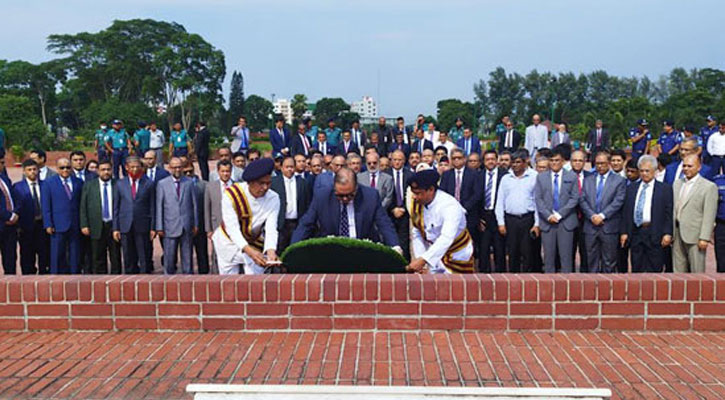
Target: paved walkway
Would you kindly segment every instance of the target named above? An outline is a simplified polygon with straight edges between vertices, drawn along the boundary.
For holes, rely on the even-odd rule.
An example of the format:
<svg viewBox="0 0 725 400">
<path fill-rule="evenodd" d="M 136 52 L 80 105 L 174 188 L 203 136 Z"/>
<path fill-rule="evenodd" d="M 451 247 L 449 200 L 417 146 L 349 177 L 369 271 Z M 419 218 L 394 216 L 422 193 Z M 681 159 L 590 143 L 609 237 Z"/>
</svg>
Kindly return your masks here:
<svg viewBox="0 0 725 400">
<path fill-rule="evenodd" d="M 538 386 L 611 388 L 617 399 L 725 399 L 725 334 L 675 333 L 595 333 L 583 332 L 561 333 L 433 332 L 425 331 L 417 333 L 306 332 L 302 333 L 159 333 L 137 332 L 83 333 L 69 332 L 47 333 L 0 333 L 0 398 L 188 398 L 184 391 L 187 383 L 320 384 L 355 385 Z"/>
</svg>

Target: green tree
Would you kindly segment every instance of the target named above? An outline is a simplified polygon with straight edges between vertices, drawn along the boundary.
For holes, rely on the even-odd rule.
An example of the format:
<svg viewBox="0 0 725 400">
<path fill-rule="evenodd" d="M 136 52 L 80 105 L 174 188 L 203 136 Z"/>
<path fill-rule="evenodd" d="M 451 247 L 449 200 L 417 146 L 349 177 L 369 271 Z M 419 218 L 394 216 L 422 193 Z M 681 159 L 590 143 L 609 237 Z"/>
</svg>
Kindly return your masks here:
<svg viewBox="0 0 725 400">
<path fill-rule="evenodd" d="M 253 132 L 259 132 L 270 126 L 273 109 L 272 103 L 260 96 L 252 95 L 245 100 L 245 112 L 247 117 L 249 129 Z"/>
<path fill-rule="evenodd" d="M 6 148 L 14 144 L 20 144 L 27 148 L 33 146 L 48 142 L 50 136 L 39 117 L 35 112 L 31 101 L 28 97 L 5 94 L 0 95 L 0 126 L 6 131 Z"/>
<path fill-rule="evenodd" d="M 295 119 L 299 120 L 307 110 L 307 97 L 303 94 L 295 94 L 292 99 L 291 103 L 291 107 L 293 112 L 293 115 Z"/>
<path fill-rule="evenodd" d="M 474 107 L 472 103 L 468 102 L 463 102 L 457 99 L 445 99 L 447 100 L 442 100 L 437 103 L 437 120 L 439 129 L 446 131 L 455 125 L 455 121 L 458 117 L 462 118 L 465 127 L 470 127 L 474 118 Z"/>
<path fill-rule="evenodd" d="M 227 128 L 229 128 L 233 125 L 235 125 L 240 116 L 244 115 L 244 83 L 242 74 L 240 72 L 234 71 L 232 75 L 229 98 L 229 108 L 228 110 L 229 118 L 227 122 Z"/>
<path fill-rule="evenodd" d="M 316 102 L 315 111 L 315 120 L 318 126 L 327 126 L 327 121 L 331 118 L 339 118 L 343 112 L 349 111 L 350 105 L 340 98 L 323 98 Z"/>
<path fill-rule="evenodd" d="M 55 89 L 57 84 L 65 79 L 65 72 L 59 62 L 53 61 L 42 63 L 37 65 L 24 61 L 17 60 L 12 62 L 6 63 L 0 67 L 0 85 L 6 91 L 18 94 L 24 94 L 37 100 L 37 109 L 39 110 L 42 122 L 45 127 L 48 123 L 47 108 L 49 102 L 55 98 Z"/>
</svg>

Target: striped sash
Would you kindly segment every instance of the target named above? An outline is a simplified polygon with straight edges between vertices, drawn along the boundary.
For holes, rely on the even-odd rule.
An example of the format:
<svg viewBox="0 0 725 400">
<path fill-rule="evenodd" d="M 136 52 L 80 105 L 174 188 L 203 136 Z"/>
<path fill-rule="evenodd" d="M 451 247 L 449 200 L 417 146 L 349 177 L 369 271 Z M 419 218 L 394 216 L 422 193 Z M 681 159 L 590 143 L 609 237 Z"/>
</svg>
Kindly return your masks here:
<svg viewBox="0 0 725 400">
<path fill-rule="evenodd" d="M 243 236 L 250 246 L 262 252 L 264 245 L 264 238 L 262 232 L 255 236 L 252 231 L 252 212 L 246 196 L 239 184 L 234 184 L 225 190 L 225 193 L 229 198 L 231 200 L 238 218 L 241 232 Z M 222 231 L 227 238 L 230 238 L 224 223 L 222 222 L 221 227 Z"/>
<path fill-rule="evenodd" d="M 444 266 L 452 273 L 473 273 L 474 258 L 472 253 L 468 260 L 464 261 L 452 260 L 453 254 L 465 248 L 472 240 L 470 234 L 466 228 L 457 236 L 441 260 Z M 424 241 L 429 242 L 426 237 L 423 218 L 423 205 L 415 200 L 412 205 L 412 211 L 410 214 L 411 222 L 416 229 L 418 229 Z"/>
</svg>

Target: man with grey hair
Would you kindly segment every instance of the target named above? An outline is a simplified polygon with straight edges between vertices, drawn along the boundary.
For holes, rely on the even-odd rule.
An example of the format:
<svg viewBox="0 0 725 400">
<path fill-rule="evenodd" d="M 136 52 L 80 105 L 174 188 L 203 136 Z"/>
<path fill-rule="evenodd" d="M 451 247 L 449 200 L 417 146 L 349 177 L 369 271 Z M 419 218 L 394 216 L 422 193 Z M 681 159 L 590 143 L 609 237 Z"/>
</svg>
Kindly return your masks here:
<svg viewBox="0 0 725 400">
<path fill-rule="evenodd" d="M 346 161 L 348 169 L 349 168 L 354 172 L 357 174 L 361 172 L 362 166 L 362 159 L 359 154 L 353 153 L 348 153 Z"/>
<path fill-rule="evenodd" d="M 680 143 L 679 154 L 680 160 L 673 162 L 666 166 L 664 182 L 673 186 L 675 180 L 680 179 L 684 179 L 683 164 L 682 160 L 684 160 L 689 155 L 694 154 L 701 158 L 702 154 L 702 147 L 700 147 L 697 137 L 687 137 Z M 710 167 L 706 164 L 702 164 L 699 175 L 709 180 L 713 180 L 713 174 Z"/>
<path fill-rule="evenodd" d="M 381 204 L 384 210 L 388 210 L 392 202 L 393 194 L 393 179 L 388 175 L 380 172 L 379 164 L 380 156 L 375 152 L 370 152 L 365 157 L 367 170 L 358 174 L 357 178 L 359 183 L 377 190 L 381 199 Z"/>
<path fill-rule="evenodd" d="M 623 212 L 623 222 L 620 234 L 620 246 L 624 247 L 629 243 L 631 258 L 632 272 L 663 272 L 665 264 L 666 248 L 671 245 L 673 230 L 672 218 L 673 206 L 673 192 L 671 186 L 654 179 L 657 166 L 657 159 L 650 155 L 642 155 L 637 162 L 640 179 L 629 185 L 627 189 Z"/>
</svg>

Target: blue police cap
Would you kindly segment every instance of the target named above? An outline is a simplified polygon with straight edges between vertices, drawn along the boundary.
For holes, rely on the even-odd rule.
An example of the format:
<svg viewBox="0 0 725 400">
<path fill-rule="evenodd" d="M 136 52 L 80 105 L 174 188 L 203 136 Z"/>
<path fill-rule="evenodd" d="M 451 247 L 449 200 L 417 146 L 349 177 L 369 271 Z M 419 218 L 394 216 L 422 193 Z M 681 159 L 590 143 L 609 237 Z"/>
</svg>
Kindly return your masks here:
<svg viewBox="0 0 725 400">
<path fill-rule="evenodd" d="M 440 176 L 435 169 L 426 169 L 415 173 L 413 177 L 411 178 L 409 183 L 412 188 L 416 189 L 420 188 L 423 189 L 427 189 L 431 187 L 437 187 L 437 183 Z"/>
<path fill-rule="evenodd" d="M 260 158 L 247 165 L 243 173 L 242 178 L 244 181 L 249 182 L 257 180 L 267 175 L 271 174 L 274 168 L 274 160 L 267 158 Z"/>
<path fill-rule="evenodd" d="M 333 122 L 335 122 L 335 118 L 329 118 L 328 121 L 328 123 Z"/>
<path fill-rule="evenodd" d="M 712 122 L 716 121 L 716 119 L 713 115 L 709 115 L 706 117 L 706 121 L 712 121 Z"/>
<path fill-rule="evenodd" d="M 147 124 L 145 121 L 141 120 L 142 121 L 138 121 L 138 126 L 142 128 L 144 128 L 148 125 Z"/>
<path fill-rule="evenodd" d="M 112 124 L 119 124 L 119 125 L 124 123 L 121 120 L 117 119 L 116 119 L 112 121 Z"/>
<path fill-rule="evenodd" d="M 647 126 L 649 125 L 648 121 L 645 119 L 644 118 L 637 120 L 637 122 L 638 125 Z"/>
<path fill-rule="evenodd" d="M 273 156 L 274 160 L 281 159 L 285 158 L 284 157 L 284 155 L 280 152 L 275 152 Z"/>
<path fill-rule="evenodd" d="M 674 126 L 674 122 L 671 120 L 664 120 L 663 123 L 666 126 L 672 127 Z"/>
</svg>

